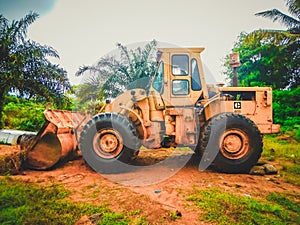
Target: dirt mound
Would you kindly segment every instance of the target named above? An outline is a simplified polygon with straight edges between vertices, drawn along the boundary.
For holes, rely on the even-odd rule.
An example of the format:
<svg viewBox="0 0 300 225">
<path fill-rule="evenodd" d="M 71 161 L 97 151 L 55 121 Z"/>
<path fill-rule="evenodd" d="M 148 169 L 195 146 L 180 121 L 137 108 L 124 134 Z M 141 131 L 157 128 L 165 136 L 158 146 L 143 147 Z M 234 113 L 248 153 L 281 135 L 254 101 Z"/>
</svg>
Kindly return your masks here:
<svg viewBox="0 0 300 225">
<path fill-rule="evenodd" d="M 6 175 L 11 174 L 13 175 L 19 173 L 20 170 L 22 166 L 22 164 L 25 158 L 25 152 L 20 150 L 19 146 L 14 146 L 0 145 L 0 175 Z"/>
</svg>

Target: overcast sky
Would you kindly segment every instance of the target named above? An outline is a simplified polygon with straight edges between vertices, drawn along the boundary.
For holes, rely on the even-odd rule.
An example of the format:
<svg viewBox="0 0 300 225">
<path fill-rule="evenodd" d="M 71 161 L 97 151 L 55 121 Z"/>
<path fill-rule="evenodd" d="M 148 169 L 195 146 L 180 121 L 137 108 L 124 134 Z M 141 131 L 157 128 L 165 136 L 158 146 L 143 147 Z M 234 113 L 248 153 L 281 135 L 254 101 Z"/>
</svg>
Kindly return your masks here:
<svg viewBox="0 0 300 225">
<path fill-rule="evenodd" d="M 75 73 L 80 66 L 93 64 L 104 55 L 116 48 L 116 43 L 121 43 L 125 45 L 155 39 L 160 42 L 169 43 L 182 47 L 206 47 L 202 55 L 204 63 L 207 68 L 206 75 L 212 77 L 217 81 L 225 81 L 222 72 L 223 58 L 230 53 L 237 36 L 243 31 L 250 32 L 257 29 L 282 29 L 283 27 L 267 19 L 253 15 L 257 12 L 276 8 L 287 14 L 287 10 L 283 0 L 160 0 L 123 0 L 118 1 L 114 0 L 20 0 L 0 0 L 0 13 L 10 20 L 19 19 L 29 12 L 34 11 L 40 14 L 40 18 L 28 28 L 28 38 L 43 44 L 49 45 L 58 51 L 61 59 L 57 63 L 67 71 L 72 84 L 80 83 L 81 78 L 75 78 Z"/>
</svg>

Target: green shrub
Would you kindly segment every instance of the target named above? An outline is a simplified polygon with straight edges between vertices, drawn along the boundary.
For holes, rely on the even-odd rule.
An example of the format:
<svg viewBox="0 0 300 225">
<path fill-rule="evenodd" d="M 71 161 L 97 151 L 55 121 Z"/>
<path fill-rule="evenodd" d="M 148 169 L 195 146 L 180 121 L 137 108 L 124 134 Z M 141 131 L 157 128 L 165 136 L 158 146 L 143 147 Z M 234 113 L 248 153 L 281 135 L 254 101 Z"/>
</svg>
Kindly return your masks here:
<svg viewBox="0 0 300 225">
<path fill-rule="evenodd" d="M 300 86 L 291 90 L 273 90 L 273 103 L 274 119 L 274 123 L 282 124 L 281 125 L 281 130 L 283 133 L 287 133 L 294 138 L 299 141 L 300 139 Z"/>
<path fill-rule="evenodd" d="M 274 122 L 277 123 L 281 124 L 284 126 L 290 126 L 299 125 L 300 123 L 300 86 L 296 88 L 291 90 L 273 90 L 273 102 L 274 118 Z"/>
<path fill-rule="evenodd" d="M 45 105 L 41 103 L 24 99 L 20 99 L 16 97 L 12 96 L 7 96 L 6 103 L 4 107 L 4 117 L 3 115 L 4 123 L 4 129 L 11 129 L 31 131 L 37 131 L 41 128 L 45 121 L 43 112 L 45 109 Z"/>
</svg>

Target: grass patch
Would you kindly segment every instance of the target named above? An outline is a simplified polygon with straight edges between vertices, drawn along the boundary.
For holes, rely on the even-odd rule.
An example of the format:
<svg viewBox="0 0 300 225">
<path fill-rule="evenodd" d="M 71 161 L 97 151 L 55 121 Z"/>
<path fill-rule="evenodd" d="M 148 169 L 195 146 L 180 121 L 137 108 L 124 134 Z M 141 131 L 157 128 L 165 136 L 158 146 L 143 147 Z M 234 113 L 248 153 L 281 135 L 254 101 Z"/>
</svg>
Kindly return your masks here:
<svg viewBox="0 0 300 225">
<path fill-rule="evenodd" d="M 108 209 L 104 206 L 94 206 L 90 204 L 72 202 L 66 198 L 71 194 L 62 185 L 53 185 L 45 187 L 40 187 L 36 185 L 25 183 L 8 177 L 0 180 L 0 224 L 23 224 L 49 224 L 53 225 L 58 224 L 73 224 L 84 215 L 102 214 L 100 224 L 120 224 L 118 225 L 127 224 L 145 224 L 145 218 L 144 218 L 135 211 L 135 215 L 130 214 L 116 213 Z"/>
<path fill-rule="evenodd" d="M 240 196 L 229 193 L 222 192 L 217 189 L 207 189 L 205 190 L 195 190 L 195 193 L 187 198 L 187 200 L 192 201 L 201 209 L 201 213 L 199 219 L 210 222 L 220 224 L 234 224 L 238 225 L 247 224 L 247 225 L 254 224 L 267 224 L 265 225 L 274 224 L 300 224 L 299 211 L 299 204 L 293 201 L 284 195 L 270 194 L 265 201 L 259 201 L 246 196 Z"/>
<path fill-rule="evenodd" d="M 281 175 L 289 182 L 297 185 L 300 186 L 300 165 L 295 163 L 289 162 L 281 162 L 282 168 L 282 170 L 280 172 Z"/>
<path fill-rule="evenodd" d="M 300 150 L 299 145 L 300 145 L 299 141 L 293 139 L 288 136 L 283 137 L 279 135 L 265 135 L 263 140 L 264 142 L 264 147 L 262 155 L 262 158 L 271 161 L 278 161 L 282 167 L 280 174 L 289 182 L 300 186 L 300 165 L 299 167 L 300 159 Z"/>
<path fill-rule="evenodd" d="M 267 158 L 280 158 L 289 159 L 295 161 L 300 161 L 300 155 L 299 142 L 295 140 L 289 139 L 282 139 L 282 137 L 278 135 L 264 135 L 264 140 L 263 138 L 264 146 L 262 156 Z"/>
<path fill-rule="evenodd" d="M 292 211 L 296 213 L 297 213 L 298 218 L 297 221 L 300 221 L 300 196 L 296 196 L 288 195 L 290 196 L 280 193 L 271 193 L 271 194 L 267 196 L 267 200 L 273 202 L 282 206 L 288 210 Z"/>
</svg>

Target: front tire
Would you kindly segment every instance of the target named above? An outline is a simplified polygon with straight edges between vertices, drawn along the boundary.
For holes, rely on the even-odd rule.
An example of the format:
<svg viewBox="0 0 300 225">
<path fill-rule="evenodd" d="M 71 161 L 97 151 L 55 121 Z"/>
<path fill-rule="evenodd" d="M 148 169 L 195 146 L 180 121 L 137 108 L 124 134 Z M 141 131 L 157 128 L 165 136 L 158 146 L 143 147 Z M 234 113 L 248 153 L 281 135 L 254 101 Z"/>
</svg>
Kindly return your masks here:
<svg viewBox="0 0 300 225">
<path fill-rule="evenodd" d="M 202 130 L 200 142 L 200 152 L 202 156 L 201 162 L 204 166 L 212 163 L 217 170 L 228 173 L 248 173 L 252 167 L 256 164 L 261 155 L 262 149 L 262 137 L 256 125 L 248 118 L 242 115 L 234 113 L 222 113 L 210 119 Z"/>
<path fill-rule="evenodd" d="M 128 162 L 137 155 L 141 145 L 139 139 L 137 138 L 136 131 L 129 121 L 122 115 L 114 113 L 103 113 L 93 117 L 84 127 L 80 135 L 80 140 L 79 145 L 83 156 L 86 161 L 95 171 L 105 173 L 113 173 L 124 172 L 128 167 Z"/>
</svg>

